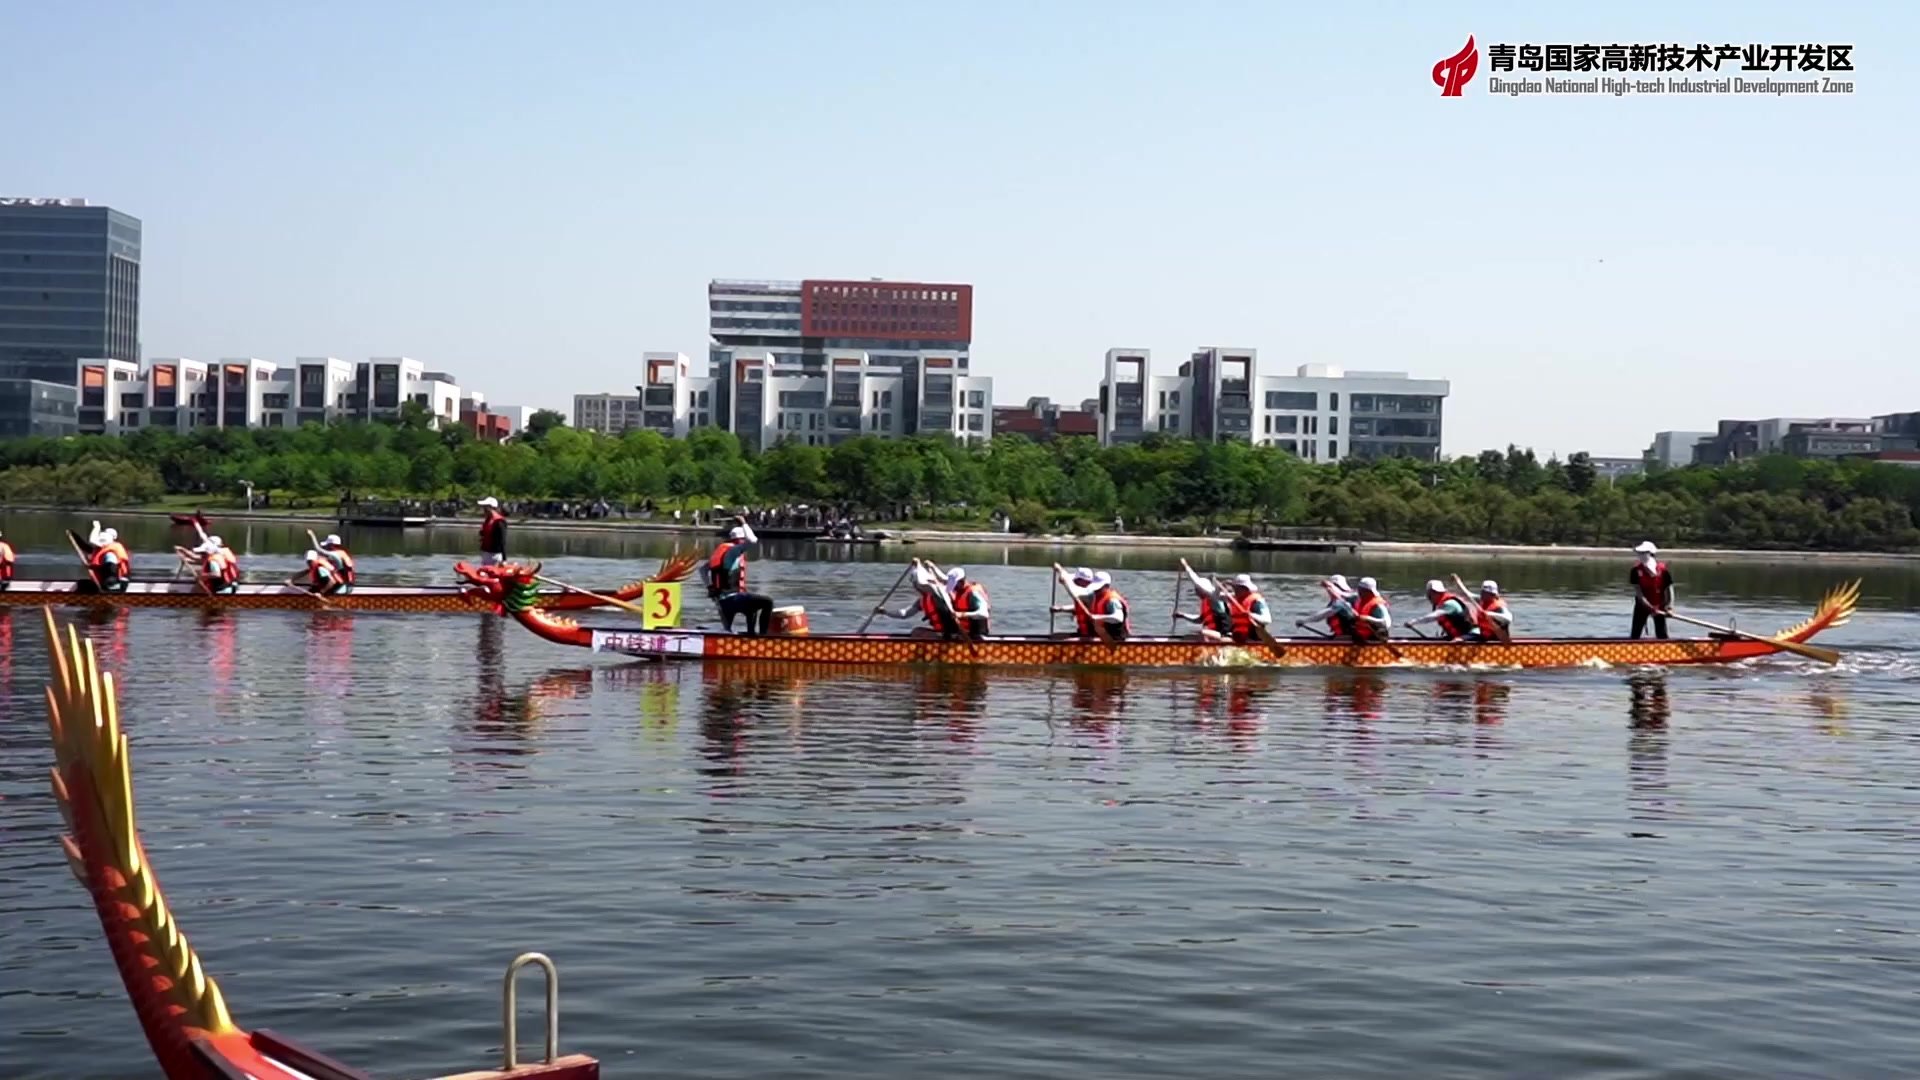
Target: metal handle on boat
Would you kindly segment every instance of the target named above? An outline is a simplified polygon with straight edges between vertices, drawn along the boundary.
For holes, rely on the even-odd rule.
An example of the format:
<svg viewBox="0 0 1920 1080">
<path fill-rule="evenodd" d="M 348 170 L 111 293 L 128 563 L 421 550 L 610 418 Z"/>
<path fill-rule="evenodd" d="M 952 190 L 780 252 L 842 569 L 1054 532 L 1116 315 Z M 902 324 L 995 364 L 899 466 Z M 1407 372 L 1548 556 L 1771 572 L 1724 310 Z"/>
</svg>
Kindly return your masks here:
<svg viewBox="0 0 1920 1080">
<path fill-rule="evenodd" d="M 556 965 L 545 955 L 534 951 L 517 956 L 509 965 L 505 973 L 503 1000 L 504 1055 L 503 1069 L 509 1072 L 519 1067 L 517 1041 L 517 977 L 522 968 L 535 963 L 545 970 L 546 1010 L 545 1064 L 551 1064 L 556 1060 L 558 1044 L 558 978 Z"/>
</svg>

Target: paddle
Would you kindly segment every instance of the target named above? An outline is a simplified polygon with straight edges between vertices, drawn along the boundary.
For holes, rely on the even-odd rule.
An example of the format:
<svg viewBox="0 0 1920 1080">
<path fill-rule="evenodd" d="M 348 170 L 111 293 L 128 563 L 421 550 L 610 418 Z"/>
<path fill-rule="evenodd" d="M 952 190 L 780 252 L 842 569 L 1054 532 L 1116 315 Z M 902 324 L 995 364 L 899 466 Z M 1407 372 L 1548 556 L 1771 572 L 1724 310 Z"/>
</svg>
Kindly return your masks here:
<svg viewBox="0 0 1920 1080">
<path fill-rule="evenodd" d="M 1807 645 L 1781 638 L 1757 635 L 1710 623 L 1669 610 L 1664 613 L 1667 617 L 1713 631 L 1752 641 L 1764 643 L 1831 665 L 1837 664 L 1841 656 L 1837 651 L 1815 646 Z"/>
<path fill-rule="evenodd" d="M 1170 638 L 1177 634 L 1180 615 L 1179 608 L 1182 587 L 1185 582 L 1184 577 L 1177 577 L 1172 601 L 1169 634 Z M 1197 596 L 1201 604 L 1206 604 L 1205 596 Z M 1182 560 L 1183 568 L 1186 562 Z"/>
<path fill-rule="evenodd" d="M 909 562 L 878 604 L 868 614 L 861 624 L 856 632 L 856 636 L 865 634 L 881 608 L 885 607 L 900 586 L 911 573 L 917 560 Z"/>
<path fill-rule="evenodd" d="M 93 581 L 96 591 L 105 592 L 105 588 L 93 566 L 90 562 L 77 537 L 71 530 L 67 530 L 67 535 L 76 555 L 80 560 L 89 577 Z"/>
<path fill-rule="evenodd" d="M 1094 618 L 1074 590 L 1064 568 L 1057 563 L 1052 566 L 1058 582 L 1064 584 L 1076 610 L 1087 617 L 1101 641 L 1110 646 L 1115 645 L 1103 622 Z"/>
<path fill-rule="evenodd" d="M 1484 609 L 1473 595 L 1469 593 L 1458 573 L 1450 575 L 1456 589 L 1456 595 L 1460 597 L 1467 609 L 1468 616 L 1478 626 L 1492 625 L 1495 638 L 1506 644 L 1511 644 L 1510 629 L 1504 622 L 1485 616 Z"/>
<path fill-rule="evenodd" d="M 616 598 L 605 596 L 543 575 L 534 575 L 535 580 L 599 600 L 603 604 L 625 609 L 632 613 L 644 616 L 644 608 Z"/>
<path fill-rule="evenodd" d="M 1053 577 L 1050 581 L 1049 608 L 1049 626 L 1048 635 L 1050 639 L 1056 632 L 1056 613 L 1054 609 L 1059 587 L 1059 579 Z"/>
</svg>

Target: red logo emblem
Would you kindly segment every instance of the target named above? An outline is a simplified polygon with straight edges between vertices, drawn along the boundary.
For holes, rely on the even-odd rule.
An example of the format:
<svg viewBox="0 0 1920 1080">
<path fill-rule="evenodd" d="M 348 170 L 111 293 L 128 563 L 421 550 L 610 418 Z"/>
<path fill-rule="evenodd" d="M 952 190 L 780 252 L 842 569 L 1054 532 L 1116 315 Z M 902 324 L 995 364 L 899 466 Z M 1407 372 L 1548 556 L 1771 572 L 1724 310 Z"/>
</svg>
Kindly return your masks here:
<svg viewBox="0 0 1920 1080">
<path fill-rule="evenodd" d="M 1433 69 L 1432 76 L 1434 83 L 1442 88 L 1442 96 L 1461 96 L 1463 87 L 1471 80 L 1477 69 L 1478 54 L 1473 37 L 1470 35 L 1463 49 L 1458 53 L 1437 63 Z"/>
</svg>

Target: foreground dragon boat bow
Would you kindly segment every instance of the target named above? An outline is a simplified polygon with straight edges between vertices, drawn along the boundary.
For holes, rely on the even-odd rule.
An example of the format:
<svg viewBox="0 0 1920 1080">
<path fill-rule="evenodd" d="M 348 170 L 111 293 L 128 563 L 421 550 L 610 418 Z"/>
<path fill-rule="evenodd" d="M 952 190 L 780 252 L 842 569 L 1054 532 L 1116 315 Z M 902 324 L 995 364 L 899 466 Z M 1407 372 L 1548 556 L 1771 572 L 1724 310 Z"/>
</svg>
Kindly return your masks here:
<svg viewBox="0 0 1920 1080">
<path fill-rule="evenodd" d="M 120 726 L 113 675 L 99 668 L 92 646 L 68 627 L 64 642 L 50 610 L 44 608 L 53 672 L 47 695 L 49 731 L 56 756 L 51 785 L 68 831 L 61 841 L 70 870 L 90 894 L 120 976 L 151 1048 L 167 1080 L 373 1080 L 372 1075 L 339 1063 L 271 1031 L 241 1029 L 233 1019 L 222 992 L 173 918 L 136 827 L 128 740 Z M 548 1054 L 543 1063 L 518 1066 L 509 1020 L 505 1068 L 460 1074 L 457 1080 L 599 1080 L 598 1063 L 584 1055 L 557 1056 L 556 983 L 549 981 Z M 76 1064 L 61 1075 L 98 1075 Z M 509 969 L 507 999 L 511 1017 L 513 968 Z M 516 968 L 534 957 L 524 956 L 514 962 Z"/>
</svg>

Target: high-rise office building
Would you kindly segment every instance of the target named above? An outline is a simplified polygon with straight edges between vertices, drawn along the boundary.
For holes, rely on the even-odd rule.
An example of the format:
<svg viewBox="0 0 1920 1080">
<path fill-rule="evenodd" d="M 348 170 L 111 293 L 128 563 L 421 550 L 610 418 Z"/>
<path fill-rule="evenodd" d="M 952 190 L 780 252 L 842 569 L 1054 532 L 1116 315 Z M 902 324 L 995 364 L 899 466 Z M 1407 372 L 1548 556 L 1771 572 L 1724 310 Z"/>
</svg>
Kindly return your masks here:
<svg viewBox="0 0 1920 1080">
<path fill-rule="evenodd" d="M 709 284 L 710 333 L 709 376 L 713 381 L 715 423 L 734 432 L 750 445 L 763 446 L 788 438 L 826 446 L 860 434 L 948 434 L 965 440 L 991 437 L 991 381 L 969 375 L 973 294 L 970 284 L 829 280 L 791 282 L 717 279 Z"/>
<path fill-rule="evenodd" d="M 0 377 L 34 379 L 74 386 L 81 357 L 138 362 L 141 223 L 135 218 L 106 206 L 91 206 L 81 199 L 0 198 Z"/>
</svg>

